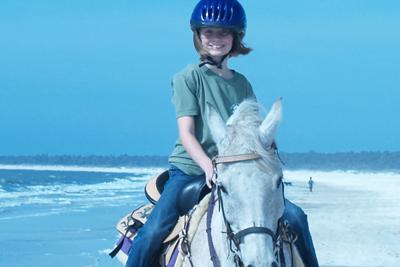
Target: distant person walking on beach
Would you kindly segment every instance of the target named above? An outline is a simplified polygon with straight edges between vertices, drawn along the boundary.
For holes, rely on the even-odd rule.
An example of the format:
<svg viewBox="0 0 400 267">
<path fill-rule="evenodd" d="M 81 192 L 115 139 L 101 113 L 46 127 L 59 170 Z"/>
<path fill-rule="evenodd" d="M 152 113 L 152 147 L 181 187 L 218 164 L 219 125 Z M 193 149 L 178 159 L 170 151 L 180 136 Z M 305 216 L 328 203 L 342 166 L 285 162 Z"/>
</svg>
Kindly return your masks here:
<svg viewBox="0 0 400 267">
<path fill-rule="evenodd" d="M 312 179 L 312 177 L 310 177 L 308 183 L 309 191 L 312 192 L 313 192 L 313 188 L 314 182 Z"/>
</svg>

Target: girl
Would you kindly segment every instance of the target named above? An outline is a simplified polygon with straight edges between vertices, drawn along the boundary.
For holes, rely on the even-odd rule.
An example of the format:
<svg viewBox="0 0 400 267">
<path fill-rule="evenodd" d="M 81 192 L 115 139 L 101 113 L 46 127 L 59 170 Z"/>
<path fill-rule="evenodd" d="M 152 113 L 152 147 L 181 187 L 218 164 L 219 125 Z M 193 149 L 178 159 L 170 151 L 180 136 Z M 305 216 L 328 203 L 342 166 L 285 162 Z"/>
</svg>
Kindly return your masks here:
<svg viewBox="0 0 400 267">
<path fill-rule="evenodd" d="M 226 121 L 232 113 L 235 107 L 246 98 L 255 98 L 251 85 L 244 76 L 228 67 L 228 61 L 230 57 L 247 54 L 252 50 L 245 46 L 242 41 L 245 34 L 246 24 L 246 16 L 243 8 L 237 0 L 201 0 L 194 8 L 191 19 L 191 27 L 193 34 L 194 45 L 200 56 L 200 64 L 190 65 L 174 76 L 172 82 L 173 92 L 172 101 L 175 107 L 178 127 L 180 137 L 176 143 L 173 151 L 169 158 L 170 167 L 169 172 L 170 177 L 159 200 L 148 219 L 147 223 L 141 228 L 133 242 L 126 267 L 145 267 L 157 265 L 157 256 L 162 242 L 177 221 L 179 216 L 176 206 L 178 194 L 184 185 L 197 176 L 204 177 L 208 186 L 212 186 L 213 169 L 211 159 L 218 152 L 208 127 L 205 114 L 206 103 L 211 104 L 220 114 L 222 118 Z M 307 246 L 303 245 L 302 256 L 309 255 L 310 261 L 306 266 L 318 266 L 315 255 L 305 216 L 301 209 L 287 201 L 285 212 L 289 222 L 295 224 L 302 241 Z"/>
</svg>

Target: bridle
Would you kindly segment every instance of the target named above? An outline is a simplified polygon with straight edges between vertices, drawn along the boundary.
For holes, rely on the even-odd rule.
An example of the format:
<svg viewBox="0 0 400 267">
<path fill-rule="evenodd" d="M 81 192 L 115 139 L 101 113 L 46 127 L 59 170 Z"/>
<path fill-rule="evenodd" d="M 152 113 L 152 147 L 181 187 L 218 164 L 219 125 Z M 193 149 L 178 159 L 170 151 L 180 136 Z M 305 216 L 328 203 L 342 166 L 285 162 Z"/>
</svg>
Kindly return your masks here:
<svg viewBox="0 0 400 267">
<path fill-rule="evenodd" d="M 212 243 L 211 230 L 211 220 L 212 210 L 215 203 L 214 198 L 215 191 L 217 192 L 219 207 L 222 213 L 230 249 L 234 254 L 234 260 L 237 267 L 243 266 L 242 260 L 239 254 L 240 250 L 240 245 L 244 237 L 251 234 L 265 234 L 271 237 L 273 242 L 274 247 L 275 259 L 281 267 L 281 252 L 283 239 L 284 235 L 288 239 L 295 239 L 287 236 L 294 236 L 289 229 L 288 222 L 280 218 L 278 221 L 278 226 L 276 232 L 267 227 L 254 225 L 238 231 L 237 233 L 234 233 L 229 223 L 226 218 L 221 193 L 224 189 L 217 183 L 213 187 L 209 206 L 211 206 L 208 211 L 207 226 L 208 231 L 207 231 L 209 243 L 209 248 L 211 257 L 214 267 L 219 267 L 220 265 L 218 258 L 216 257 L 216 253 Z M 254 160 L 258 160 L 262 158 L 258 153 L 248 153 L 244 154 L 229 156 L 217 156 L 212 159 L 213 169 L 213 180 L 217 181 L 218 175 L 217 165 L 223 163 L 233 163 Z M 233 243 L 235 247 L 235 251 L 232 247 Z M 281 183 L 282 187 L 283 192 L 283 183 Z M 211 208 L 211 214 L 209 213 Z"/>
</svg>

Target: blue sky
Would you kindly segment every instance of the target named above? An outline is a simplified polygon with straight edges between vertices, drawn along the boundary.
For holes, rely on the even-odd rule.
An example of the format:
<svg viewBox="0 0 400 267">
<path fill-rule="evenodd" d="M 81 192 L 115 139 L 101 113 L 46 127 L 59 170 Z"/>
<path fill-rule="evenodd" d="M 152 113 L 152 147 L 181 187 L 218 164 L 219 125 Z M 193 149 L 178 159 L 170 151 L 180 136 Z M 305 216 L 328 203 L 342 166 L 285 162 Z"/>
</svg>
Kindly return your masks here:
<svg viewBox="0 0 400 267">
<path fill-rule="evenodd" d="M 170 100 L 171 93 L 170 82 L 172 75 L 190 63 L 195 63 L 198 59 L 193 46 L 188 23 L 195 0 L 103 1 L 1 0 L 0 5 L 0 155 L 48 154 L 110 154 L 169 155 L 177 136 L 174 110 Z M 321 152 L 354 151 L 400 151 L 400 74 L 400 2 L 363 0 L 258 1 L 242 0 L 248 16 L 247 44 L 255 50 L 248 56 L 232 59 L 229 66 L 249 77 L 260 103 L 268 108 L 280 95 L 284 100 L 284 118 L 277 137 L 281 150 L 287 152 L 302 152 L 312 150 Z"/>
</svg>

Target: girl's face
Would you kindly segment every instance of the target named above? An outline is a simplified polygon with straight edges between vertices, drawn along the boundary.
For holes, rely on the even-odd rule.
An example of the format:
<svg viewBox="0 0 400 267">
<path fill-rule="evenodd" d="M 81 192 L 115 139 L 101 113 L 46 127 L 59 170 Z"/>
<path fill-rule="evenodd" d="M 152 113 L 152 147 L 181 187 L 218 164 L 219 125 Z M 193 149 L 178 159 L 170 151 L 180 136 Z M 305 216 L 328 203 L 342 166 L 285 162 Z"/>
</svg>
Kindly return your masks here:
<svg viewBox="0 0 400 267">
<path fill-rule="evenodd" d="M 200 28 L 200 37 L 203 48 L 208 52 L 211 57 L 215 57 L 219 58 L 227 54 L 231 51 L 233 43 L 233 35 L 231 30 L 222 28 Z"/>
</svg>

